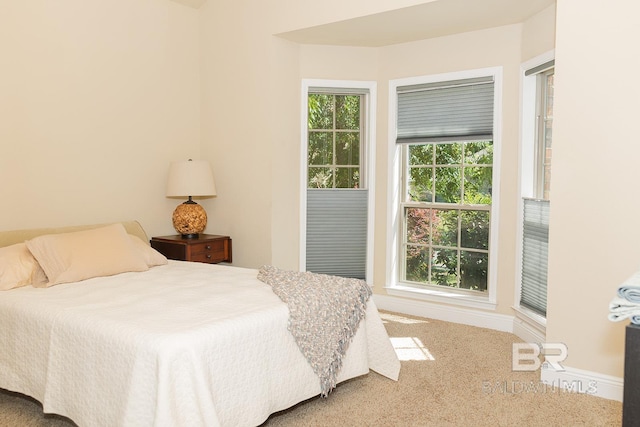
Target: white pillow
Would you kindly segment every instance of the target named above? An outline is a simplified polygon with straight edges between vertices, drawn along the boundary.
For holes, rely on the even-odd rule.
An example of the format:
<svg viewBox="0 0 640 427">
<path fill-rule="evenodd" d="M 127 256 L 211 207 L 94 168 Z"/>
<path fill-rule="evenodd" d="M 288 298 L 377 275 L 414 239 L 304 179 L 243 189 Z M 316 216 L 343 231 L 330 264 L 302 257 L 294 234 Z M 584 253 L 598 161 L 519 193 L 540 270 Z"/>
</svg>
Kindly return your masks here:
<svg viewBox="0 0 640 427">
<path fill-rule="evenodd" d="M 133 235 L 129 235 L 136 249 L 145 261 L 148 267 L 152 267 L 167 264 L 168 262 L 166 257 L 146 243 L 140 238 Z"/>
<path fill-rule="evenodd" d="M 29 251 L 24 243 L 20 243 L 9 246 L 0 248 L 0 290 L 7 290 L 28 285 L 41 286 L 47 282 L 47 278 L 44 272 L 38 263 Z"/>
<path fill-rule="evenodd" d="M 99 228 L 67 233 L 45 235 L 34 238 L 25 242 L 27 247 L 44 271 L 49 281 L 46 286 L 79 281 L 94 277 L 114 275 L 125 272 L 143 271 L 148 270 L 148 266 L 144 258 L 136 248 L 122 224 L 118 223 Z"/>
</svg>

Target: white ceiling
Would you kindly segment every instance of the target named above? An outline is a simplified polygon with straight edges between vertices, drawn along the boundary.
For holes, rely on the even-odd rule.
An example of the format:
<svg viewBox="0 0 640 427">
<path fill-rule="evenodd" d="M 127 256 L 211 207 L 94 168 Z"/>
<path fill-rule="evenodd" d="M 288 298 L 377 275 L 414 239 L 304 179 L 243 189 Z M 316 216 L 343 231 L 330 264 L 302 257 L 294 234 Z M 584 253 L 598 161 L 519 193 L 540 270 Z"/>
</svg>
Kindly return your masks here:
<svg viewBox="0 0 640 427">
<path fill-rule="evenodd" d="M 431 38 L 513 24 L 520 23 L 551 5 L 555 4 L 556 0 L 436 0 L 428 3 L 333 23 L 278 34 L 278 36 L 301 44 L 317 44 L 351 46 L 377 47 Z"/>
</svg>

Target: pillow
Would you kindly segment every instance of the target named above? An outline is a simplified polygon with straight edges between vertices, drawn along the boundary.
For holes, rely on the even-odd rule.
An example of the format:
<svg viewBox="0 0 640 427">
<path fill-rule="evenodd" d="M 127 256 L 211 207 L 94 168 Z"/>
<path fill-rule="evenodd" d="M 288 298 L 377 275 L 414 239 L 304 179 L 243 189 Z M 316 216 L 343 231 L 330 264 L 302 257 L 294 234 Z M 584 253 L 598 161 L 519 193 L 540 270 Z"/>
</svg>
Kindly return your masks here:
<svg viewBox="0 0 640 427">
<path fill-rule="evenodd" d="M 143 258 L 148 267 L 163 265 L 168 263 L 167 258 L 149 245 L 145 243 L 142 239 L 138 237 L 133 235 L 129 235 L 136 249 Z"/>
<path fill-rule="evenodd" d="M 29 251 L 24 243 L 19 243 L 9 246 L 0 248 L 0 290 L 7 290 L 31 284 L 35 286 L 41 286 L 47 282 L 47 278 L 44 272 L 38 263 Z"/>
<path fill-rule="evenodd" d="M 27 247 L 41 266 L 50 281 L 46 286 L 85 280 L 93 277 L 108 276 L 126 272 L 133 272 L 149 270 L 147 264 L 134 245 L 122 224 L 118 223 L 99 228 L 67 233 L 43 235 L 25 242 Z"/>
</svg>

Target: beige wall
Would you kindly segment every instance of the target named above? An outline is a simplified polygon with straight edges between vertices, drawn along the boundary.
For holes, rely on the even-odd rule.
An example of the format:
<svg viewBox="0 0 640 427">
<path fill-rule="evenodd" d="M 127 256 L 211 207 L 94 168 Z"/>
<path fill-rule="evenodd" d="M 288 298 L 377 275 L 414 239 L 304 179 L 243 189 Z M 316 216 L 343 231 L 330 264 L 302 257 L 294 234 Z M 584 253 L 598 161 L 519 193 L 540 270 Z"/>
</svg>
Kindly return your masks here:
<svg viewBox="0 0 640 427">
<path fill-rule="evenodd" d="M 247 1 L 206 2 L 201 9 L 202 47 L 202 73 L 204 77 L 202 108 L 203 153 L 211 162 L 216 178 L 218 196 L 208 211 L 210 228 L 214 228 L 216 234 L 230 234 L 234 242 L 234 265 L 257 267 L 272 262 L 272 217 L 274 209 L 287 208 L 285 215 L 292 215 L 288 206 L 273 206 L 273 160 L 280 155 L 287 156 L 291 153 L 274 152 L 272 145 L 277 144 L 273 134 L 285 129 L 293 132 L 295 119 L 286 115 L 282 125 L 273 122 L 280 107 L 287 111 L 287 102 L 272 93 L 272 74 L 270 67 L 271 38 L 265 26 L 269 12 L 266 4 Z M 298 73 L 293 69 L 284 72 L 292 77 L 288 84 L 295 88 Z"/>
<path fill-rule="evenodd" d="M 172 233 L 171 212 L 177 202 L 163 197 L 169 161 L 200 155 L 200 79 L 197 11 L 170 1 L 112 0 L 35 0 L 2 3 L 0 14 L 0 159 L 0 229 L 38 227 L 139 219 L 150 234 Z"/>
<path fill-rule="evenodd" d="M 558 2 L 557 20 L 556 71 L 552 195 L 550 238 L 548 340 L 566 342 L 569 352 L 568 366 L 621 377 L 623 372 L 624 321 L 616 324 L 607 321 L 608 304 L 620 283 L 640 267 L 640 230 L 637 226 L 640 201 L 638 195 L 640 146 L 637 142 L 637 122 L 640 115 L 640 88 L 634 83 L 640 64 L 640 58 L 633 53 L 635 43 L 640 37 L 640 28 L 637 23 L 640 7 L 637 2 L 630 0 L 616 2 L 615 6 L 598 1 L 566 0 Z"/>
<path fill-rule="evenodd" d="M 535 15 L 523 23 L 522 40 L 521 54 L 523 62 L 552 50 L 555 46 L 556 8 L 555 3 Z"/>
</svg>

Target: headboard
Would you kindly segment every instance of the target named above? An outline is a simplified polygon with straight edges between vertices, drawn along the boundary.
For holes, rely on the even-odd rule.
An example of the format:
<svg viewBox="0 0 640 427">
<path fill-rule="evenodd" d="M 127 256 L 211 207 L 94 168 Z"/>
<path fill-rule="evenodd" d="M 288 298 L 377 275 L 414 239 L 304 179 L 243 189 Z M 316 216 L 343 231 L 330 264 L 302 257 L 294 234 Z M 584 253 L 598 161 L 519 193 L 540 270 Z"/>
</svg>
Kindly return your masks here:
<svg viewBox="0 0 640 427">
<path fill-rule="evenodd" d="M 41 235 L 62 233 L 92 229 L 112 224 L 113 223 L 106 223 L 104 224 L 99 224 L 51 228 L 29 229 L 20 230 L 0 231 L 0 247 L 8 246 L 14 244 L 23 242 Z M 123 221 L 122 224 L 128 233 L 136 236 L 143 240 L 146 244 L 149 244 L 149 239 L 146 233 L 138 221 Z"/>
</svg>

